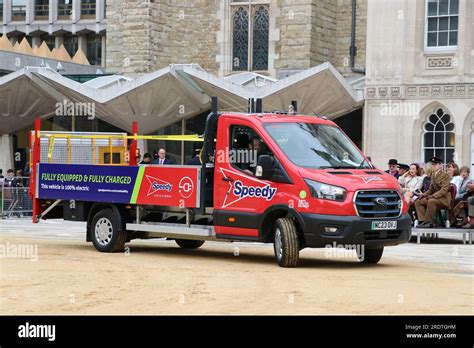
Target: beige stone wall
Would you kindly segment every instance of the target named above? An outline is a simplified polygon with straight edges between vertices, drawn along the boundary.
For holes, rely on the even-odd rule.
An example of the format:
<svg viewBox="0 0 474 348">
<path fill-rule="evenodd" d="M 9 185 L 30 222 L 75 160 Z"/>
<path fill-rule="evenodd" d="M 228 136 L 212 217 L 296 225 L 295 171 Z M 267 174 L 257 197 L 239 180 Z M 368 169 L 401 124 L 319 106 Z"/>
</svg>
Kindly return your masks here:
<svg viewBox="0 0 474 348">
<path fill-rule="evenodd" d="M 174 63 L 198 63 L 207 71 L 222 75 L 230 73 L 228 61 L 231 56 L 230 16 L 226 10 L 230 0 L 157 0 L 150 2 L 134 0 L 107 2 L 107 26 L 106 65 L 107 71 L 129 74 L 150 72 Z M 270 30 L 270 68 L 268 73 L 274 76 L 278 71 L 306 69 L 324 62 L 329 61 L 345 74 L 351 73 L 348 66 L 351 22 L 351 0 L 269 0 L 271 9 Z M 358 23 L 357 38 L 358 54 L 356 62 L 358 66 L 365 66 L 365 36 L 366 0 L 358 0 Z"/>
<path fill-rule="evenodd" d="M 278 4 L 280 8 L 280 15 L 276 22 L 276 25 L 280 32 L 280 39 L 276 46 L 277 58 L 275 62 L 275 70 L 290 69 L 305 69 L 311 67 L 311 51 L 310 53 L 312 30 L 312 17 L 313 11 L 312 0 L 280 0 Z"/>
<path fill-rule="evenodd" d="M 335 55 L 337 23 L 337 5 L 336 0 L 320 0 L 313 2 L 312 8 L 313 12 L 312 21 L 312 36 L 310 52 L 311 52 L 311 67 L 329 61 L 334 64 L 335 59 Z"/>
<path fill-rule="evenodd" d="M 171 0 L 167 12 L 161 11 L 157 12 L 167 13 L 166 22 L 166 27 L 167 35 L 163 35 L 158 30 L 153 33 L 152 37 L 157 36 L 165 47 L 164 52 L 164 59 L 158 59 L 152 68 L 156 69 L 172 63 L 195 63 L 200 64 L 202 68 L 208 71 L 216 72 L 218 68 L 216 61 L 217 49 L 217 43 L 216 34 L 219 29 L 220 23 L 217 18 L 217 9 L 219 5 L 219 0 Z"/>
<path fill-rule="evenodd" d="M 352 1 L 350 0 L 337 0 L 337 14 L 336 37 L 336 47 L 334 53 L 335 57 L 332 63 L 343 75 L 353 75 L 353 74 L 350 68 L 350 60 L 349 49 L 351 41 L 351 29 Z M 357 55 L 355 61 L 355 67 L 366 67 L 366 52 L 367 30 L 367 0 L 357 0 L 357 4 L 356 11 L 357 15 L 356 20 L 356 39 Z"/>
<path fill-rule="evenodd" d="M 421 0 L 414 1 L 394 0 L 384 2 L 377 0 L 368 0 L 367 55 L 367 67 L 364 115 L 364 152 L 372 157 L 375 164 L 384 167 L 388 158 L 396 158 L 403 163 L 422 160 L 423 134 L 423 125 L 429 115 L 435 108 L 440 107 L 451 116 L 455 126 L 455 144 L 456 160 L 459 165 L 471 165 L 474 171 L 474 59 L 471 53 L 474 46 L 471 24 L 474 18 L 474 2 L 469 0 L 459 0 L 459 22 L 458 45 L 455 49 L 437 48 L 424 48 L 425 24 L 425 1 Z M 385 111 L 389 105 L 409 107 L 396 107 L 387 115 Z"/>
<path fill-rule="evenodd" d="M 107 71 L 129 74 L 150 72 L 167 66 L 172 63 L 198 63 L 206 70 L 216 72 L 218 67 L 215 58 L 217 53 L 216 34 L 219 28 L 219 23 L 215 15 L 219 0 L 189 0 L 185 1 L 171 0 L 162 0 L 151 2 L 128 0 L 113 2 L 107 6 Z"/>
</svg>

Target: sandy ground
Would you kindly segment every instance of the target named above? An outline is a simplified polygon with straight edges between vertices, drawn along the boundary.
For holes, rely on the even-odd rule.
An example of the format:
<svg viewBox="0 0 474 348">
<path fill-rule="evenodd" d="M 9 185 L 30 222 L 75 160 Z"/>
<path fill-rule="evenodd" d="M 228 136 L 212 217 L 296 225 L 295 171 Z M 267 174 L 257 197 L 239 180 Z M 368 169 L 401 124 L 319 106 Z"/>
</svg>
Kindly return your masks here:
<svg viewBox="0 0 474 348">
<path fill-rule="evenodd" d="M 8 246 L 31 245 L 37 247 L 37 259 L 6 257 L 0 258 L 0 314 L 394 314 L 474 314 L 474 293 L 472 268 L 448 262 L 422 262 L 388 252 L 377 266 L 368 266 L 357 263 L 355 258 L 329 257 L 324 249 L 309 249 L 301 251 L 300 268 L 284 269 L 276 266 L 271 245 L 240 243 L 207 243 L 198 250 L 189 251 L 180 249 L 171 241 L 133 241 L 125 253 L 106 254 L 97 252 L 91 244 L 78 239 L 29 238 L 0 233 L 0 245 Z M 473 246 L 460 246 L 464 250 L 472 250 Z"/>
</svg>

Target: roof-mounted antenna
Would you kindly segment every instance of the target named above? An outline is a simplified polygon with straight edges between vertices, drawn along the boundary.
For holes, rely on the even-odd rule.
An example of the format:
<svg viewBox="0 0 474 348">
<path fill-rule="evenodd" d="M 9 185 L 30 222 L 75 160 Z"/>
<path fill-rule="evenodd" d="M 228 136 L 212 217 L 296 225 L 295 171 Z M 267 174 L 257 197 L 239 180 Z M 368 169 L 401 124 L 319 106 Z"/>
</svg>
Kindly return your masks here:
<svg viewBox="0 0 474 348">
<path fill-rule="evenodd" d="M 291 103 L 289 111 L 289 115 L 296 115 L 298 111 L 297 108 L 297 101 L 293 101 L 295 100 L 291 101 Z"/>
<path fill-rule="evenodd" d="M 256 101 L 256 107 L 255 111 L 257 114 L 261 114 L 263 109 L 262 99 L 261 98 L 257 98 Z"/>
<path fill-rule="evenodd" d="M 214 96 L 212 97 L 211 98 L 211 113 L 213 114 L 217 114 L 218 112 L 218 98 Z"/>
</svg>

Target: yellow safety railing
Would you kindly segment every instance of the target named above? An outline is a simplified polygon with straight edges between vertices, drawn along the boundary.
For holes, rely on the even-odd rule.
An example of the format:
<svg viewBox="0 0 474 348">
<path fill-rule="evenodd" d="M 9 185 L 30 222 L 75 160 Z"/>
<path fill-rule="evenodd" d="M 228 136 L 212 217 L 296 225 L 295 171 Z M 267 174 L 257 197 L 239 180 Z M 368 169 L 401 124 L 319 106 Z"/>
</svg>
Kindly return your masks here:
<svg viewBox="0 0 474 348">
<path fill-rule="evenodd" d="M 192 135 L 132 135 L 110 134 L 106 135 L 96 134 L 79 134 L 57 133 L 52 134 L 45 132 L 40 132 L 39 137 L 48 139 L 48 161 L 52 163 L 55 141 L 57 139 L 66 139 L 67 143 L 67 163 L 71 163 L 71 139 L 84 139 L 91 140 L 92 163 L 96 163 L 98 156 L 103 155 L 108 153 L 108 164 L 113 165 L 121 165 L 127 163 L 128 140 L 152 140 L 173 141 L 204 142 L 204 137 L 196 134 Z M 113 153 L 119 153 L 120 158 L 119 163 L 113 163 Z M 106 140 L 107 145 L 97 146 L 97 140 Z M 113 140 L 121 140 L 123 143 L 119 146 L 113 144 Z"/>
</svg>

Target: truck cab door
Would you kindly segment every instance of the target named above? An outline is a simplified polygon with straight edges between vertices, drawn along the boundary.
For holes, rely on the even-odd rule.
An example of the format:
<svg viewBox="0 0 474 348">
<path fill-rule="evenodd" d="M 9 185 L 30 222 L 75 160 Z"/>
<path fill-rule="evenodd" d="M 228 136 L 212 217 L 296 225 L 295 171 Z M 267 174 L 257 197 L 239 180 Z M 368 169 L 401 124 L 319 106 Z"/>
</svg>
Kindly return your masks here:
<svg viewBox="0 0 474 348">
<path fill-rule="evenodd" d="M 280 184 L 271 181 L 258 179 L 255 175 L 257 164 L 258 156 L 263 154 L 274 155 L 257 130 L 250 122 L 244 123 L 230 119 L 220 119 L 219 132 L 215 161 L 214 186 L 214 221 L 216 236 L 224 238 L 238 237 L 240 239 L 258 240 L 259 236 L 259 225 L 262 214 L 270 205 L 274 204 Z"/>
</svg>

